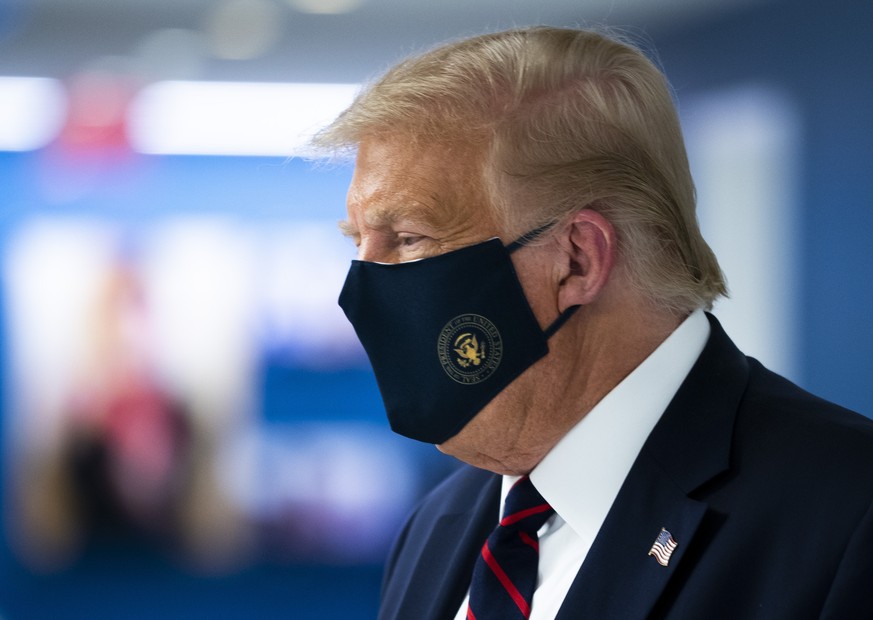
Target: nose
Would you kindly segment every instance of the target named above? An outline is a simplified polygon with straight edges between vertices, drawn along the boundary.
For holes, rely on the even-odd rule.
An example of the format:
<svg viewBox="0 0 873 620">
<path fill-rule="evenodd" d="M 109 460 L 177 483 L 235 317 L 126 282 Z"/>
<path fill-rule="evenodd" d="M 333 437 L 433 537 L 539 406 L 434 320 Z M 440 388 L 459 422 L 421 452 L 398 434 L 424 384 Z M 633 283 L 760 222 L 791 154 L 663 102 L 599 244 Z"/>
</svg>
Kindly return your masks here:
<svg viewBox="0 0 873 620">
<path fill-rule="evenodd" d="M 372 241 L 366 236 L 362 235 L 357 247 L 357 256 L 358 260 L 367 261 L 375 261 Z"/>
</svg>

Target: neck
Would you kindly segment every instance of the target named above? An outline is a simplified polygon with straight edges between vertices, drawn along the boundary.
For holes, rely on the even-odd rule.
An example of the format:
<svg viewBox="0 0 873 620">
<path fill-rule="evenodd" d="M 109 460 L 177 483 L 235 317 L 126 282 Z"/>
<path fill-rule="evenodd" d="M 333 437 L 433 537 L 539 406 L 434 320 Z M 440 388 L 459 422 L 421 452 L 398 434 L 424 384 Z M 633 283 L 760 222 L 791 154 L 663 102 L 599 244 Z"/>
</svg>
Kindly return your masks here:
<svg viewBox="0 0 873 620">
<path fill-rule="evenodd" d="M 629 311 L 600 311 L 592 307 L 581 308 L 574 319 L 550 339 L 550 354 L 506 389 L 503 401 L 509 401 L 511 405 L 500 408 L 502 415 L 513 409 L 519 415 L 503 417 L 504 423 L 496 434 L 492 431 L 492 441 L 487 444 L 487 449 L 459 454 L 441 445 L 440 449 L 476 466 L 503 474 L 527 474 L 542 460 L 561 438 L 585 417 L 592 408 L 650 355 L 678 326 L 685 317 L 658 312 L 636 310 L 641 306 L 625 306 Z M 474 419 L 475 423 L 488 424 L 487 411 L 483 420 Z"/>
<path fill-rule="evenodd" d="M 627 312 L 608 312 L 583 315 L 581 323 L 565 334 L 556 334 L 554 348 L 559 366 L 566 369 L 559 385 L 554 385 L 552 394 L 563 394 L 563 398 L 551 400 L 549 410 L 543 412 L 542 417 L 529 423 L 530 438 L 540 444 L 537 462 L 529 464 L 532 469 L 572 427 L 577 424 L 612 390 L 646 359 L 686 318 L 664 312 L 640 311 L 638 306 L 630 306 Z M 536 429 L 549 429 L 545 433 Z"/>
</svg>

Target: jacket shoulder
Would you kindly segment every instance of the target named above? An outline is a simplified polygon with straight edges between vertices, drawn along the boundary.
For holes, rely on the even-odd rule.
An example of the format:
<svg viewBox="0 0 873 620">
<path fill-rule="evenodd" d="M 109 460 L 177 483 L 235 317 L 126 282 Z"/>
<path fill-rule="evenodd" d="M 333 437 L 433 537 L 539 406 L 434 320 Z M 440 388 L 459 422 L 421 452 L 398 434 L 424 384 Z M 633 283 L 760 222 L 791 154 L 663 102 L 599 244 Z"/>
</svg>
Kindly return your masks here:
<svg viewBox="0 0 873 620">
<path fill-rule="evenodd" d="M 863 517 L 873 500 L 873 420 L 809 393 L 788 380 L 768 370 L 755 360 L 749 359 L 749 381 L 737 413 L 731 458 L 734 475 L 757 494 L 760 509 L 770 508 L 771 515 L 790 509 L 795 520 L 802 521 L 805 514 L 810 521 L 831 522 L 837 531 L 851 531 Z"/>
<path fill-rule="evenodd" d="M 827 457 L 826 461 L 836 467 L 851 467 L 867 465 L 873 477 L 873 420 L 867 417 L 807 392 L 787 379 L 767 369 L 756 360 L 749 358 L 750 376 L 738 423 L 760 434 L 770 430 L 781 445 L 770 446 L 778 451 L 802 450 L 806 459 L 811 460 L 818 456 Z"/>
</svg>

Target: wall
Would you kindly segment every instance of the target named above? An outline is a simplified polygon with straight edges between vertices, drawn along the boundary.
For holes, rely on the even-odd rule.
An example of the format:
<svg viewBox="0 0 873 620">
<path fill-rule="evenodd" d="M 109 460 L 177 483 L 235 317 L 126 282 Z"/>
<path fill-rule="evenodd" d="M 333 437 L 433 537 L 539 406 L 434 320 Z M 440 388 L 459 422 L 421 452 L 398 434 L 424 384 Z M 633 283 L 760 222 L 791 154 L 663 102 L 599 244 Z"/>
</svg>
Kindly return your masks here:
<svg viewBox="0 0 873 620">
<path fill-rule="evenodd" d="M 868 385 L 873 372 L 873 323 L 869 314 L 873 301 L 873 173 L 873 73 L 868 29 L 873 22 L 873 4 L 860 0 L 847 0 L 825 4 L 803 0 L 796 2 L 776 2 L 717 21 L 674 32 L 653 33 L 652 38 L 680 102 L 702 94 L 748 84 L 769 84 L 792 98 L 801 123 L 800 176 L 798 182 L 798 294 L 796 305 L 797 380 L 807 389 L 850 408 L 873 416 L 873 394 Z"/>
</svg>

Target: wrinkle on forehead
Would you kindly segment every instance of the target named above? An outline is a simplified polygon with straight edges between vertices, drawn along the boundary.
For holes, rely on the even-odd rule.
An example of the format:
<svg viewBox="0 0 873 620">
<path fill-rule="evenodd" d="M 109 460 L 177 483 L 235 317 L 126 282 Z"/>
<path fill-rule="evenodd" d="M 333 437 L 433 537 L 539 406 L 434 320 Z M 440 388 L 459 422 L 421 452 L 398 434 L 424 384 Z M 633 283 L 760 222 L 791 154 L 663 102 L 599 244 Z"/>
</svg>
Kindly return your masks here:
<svg viewBox="0 0 873 620">
<path fill-rule="evenodd" d="M 360 220 L 358 225 L 376 228 L 387 228 L 400 222 L 416 222 L 438 230 L 463 232 L 493 222 L 493 215 L 483 187 L 481 159 L 477 151 L 468 146 L 428 145 L 410 145 L 399 140 L 366 141 L 359 149 L 355 175 L 348 197 L 349 211 L 355 210 Z"/>
<path fill-rule="evenodd" d="M 414 198 L 403 191 L 394 192 L 389 196 L 370 196 L 370 206 L 364 214 L 364 220 L 370 227 L 389 227 L 403 221 L 409 221 L 437 226 L 441 224 L 445 213 L 453 211 L 436 193 L 427 194 L 423 199 Z"/>
</svg>

